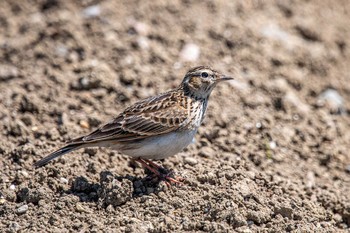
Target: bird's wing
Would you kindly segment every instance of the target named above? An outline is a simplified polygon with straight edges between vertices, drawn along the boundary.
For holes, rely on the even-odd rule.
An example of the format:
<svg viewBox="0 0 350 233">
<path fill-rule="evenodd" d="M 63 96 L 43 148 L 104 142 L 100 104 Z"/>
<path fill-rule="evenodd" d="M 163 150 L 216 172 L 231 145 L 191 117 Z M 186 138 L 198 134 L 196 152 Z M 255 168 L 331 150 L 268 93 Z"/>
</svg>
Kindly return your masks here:
<svg viewBox="0 0 350 233">
<path fill-rule="evenodd" d="M 178 129 L 188 122 L 189 111 L 187 106 L 189 106 L 187 97 L 180 95 L 175 92 L 168 92 L 158 96 L 149 98 L 136 103 L 128 108 L 114 119 L 91 133 L 85 136 L 74 139 L 68 143 L 70 144 L 81 143 L 86 143 L 102 141 L 110 141 L 110 140 L 123 142 L 133 140 L 143 139 L 148 137 L 168 133 Z"/>
</svg>

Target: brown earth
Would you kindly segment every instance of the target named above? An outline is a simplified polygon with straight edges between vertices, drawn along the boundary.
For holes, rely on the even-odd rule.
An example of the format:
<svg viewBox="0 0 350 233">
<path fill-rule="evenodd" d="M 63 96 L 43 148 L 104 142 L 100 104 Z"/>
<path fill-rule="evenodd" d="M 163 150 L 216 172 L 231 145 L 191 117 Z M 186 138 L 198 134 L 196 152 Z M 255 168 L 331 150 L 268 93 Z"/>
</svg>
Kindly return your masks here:
<svg viewBox="0 0 350 233">
<path fill-rule="evenodd" d="M 0 232 L 64 231 L 165 232 L 181 231 L 252 232 L 308 231 L 347 232 L 350 225 L 350 16 L 350 4 L 348 0 L 330 1 L 303 1 L 299 0 L 277 1 L 177 1 L 105 1 L 91 0 L 75 1 L 41 0 L 23 1 L 1 0 L 0 5 L 0 169 Z M 197 136 L 196 141 L 183 152 L 162 162 L 164 166 L 175 170 L 187 179 L 184 185 L 169 188 L 163 183 L 157 184 L 147 180 L 144 170 L 116 151 L 105 149 L 87 149 L 73 152 L 40 169 L 33 169 L 32 164 L 45 155 L 63 145 L 66 140 L 88 132 L 115 116 L 127 106 L 138 100 L 172 88 L 179 84 L 187 69 L 197 65 L 209 65 L 220 71 L 234 76 L 235 80 L 219 86 L 212 94 L 206 119 Z"/>
</svg>

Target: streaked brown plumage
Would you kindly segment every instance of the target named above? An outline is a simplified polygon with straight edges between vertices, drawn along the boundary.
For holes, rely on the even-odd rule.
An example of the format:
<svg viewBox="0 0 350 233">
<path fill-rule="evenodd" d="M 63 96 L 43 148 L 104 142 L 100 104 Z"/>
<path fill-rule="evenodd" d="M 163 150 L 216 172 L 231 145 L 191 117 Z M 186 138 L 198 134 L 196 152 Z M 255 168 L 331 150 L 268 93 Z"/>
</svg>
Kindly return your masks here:
<svg viewBox="0 0 350 233">
<path fill-rule="evenodd" d="M 173 90 L 142 100 L 127 108 L 113 120 L 103 125 L 88 135 L 71 140 L 66 146 L 52 153 L 34 164 L 37 167 L 43 166 L 53 159 L 69 152 L 80 148 L 97 146 L 108 147 L 119 150 L 123 153 L 135 158 L 152 170 L 157 173 L 159 167 L 147 159 L 161 159 L 176 154 L 189 144 L 192 140 L 197 130 L 204 118 L 208 100 L 211 92 L 218 82 L 231 79 L 208 67 L 201 66 L 192 69 L 188 71 L 179 87 Z M 172 178 L 165 176 L 170 181 L 174 181 Z"/>
</svg>

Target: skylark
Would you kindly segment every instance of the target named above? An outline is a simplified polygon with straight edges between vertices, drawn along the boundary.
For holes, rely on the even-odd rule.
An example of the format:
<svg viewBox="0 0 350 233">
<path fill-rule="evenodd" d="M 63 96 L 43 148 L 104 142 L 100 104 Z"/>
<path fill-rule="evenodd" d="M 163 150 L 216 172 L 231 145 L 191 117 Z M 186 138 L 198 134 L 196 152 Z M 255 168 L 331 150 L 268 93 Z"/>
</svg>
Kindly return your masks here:
<svg viewBox="0 0 350 233">
<path fill-rule="evenodd" d="M 168 183 L 176 183 L 180 182 L 163 168 L 150 160 L 160 160 L 176 154 L 189 145 L 192 141 L 196 133 L 204 118 L 208 103 L 209 96 L 214 88 L 219 82 L 233 79 L 216 71 L 209 67 L 199 66 L 188 71 L 180 85 L 176 88 L 167 92 L 142 100 L 127 108 L 115 118 L 89 134 L 72 140 L 65 146 L 50 154 L 46 157 L 36 162 L 34 166 L 39 167 L 45 165 L 50 161 L 58 157 L 77 149 L 88 147 L 109 147 L 130 156 L 152 172 L 158 177 Z"/>
</svg>

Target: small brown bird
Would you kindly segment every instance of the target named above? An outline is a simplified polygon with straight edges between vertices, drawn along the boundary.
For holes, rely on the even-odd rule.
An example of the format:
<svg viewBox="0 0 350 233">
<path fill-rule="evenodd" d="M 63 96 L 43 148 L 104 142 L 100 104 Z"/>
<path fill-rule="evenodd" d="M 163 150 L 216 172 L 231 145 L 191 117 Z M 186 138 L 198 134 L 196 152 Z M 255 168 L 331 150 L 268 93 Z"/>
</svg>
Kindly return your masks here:
<svg viewBox="0 0 350 233">
<path fill-rule="evenodd" d="M 77 149 L 88 147 L 109 147 L 130 156 L 140 163 L 160 178 L 170 183 L 179 183 L 178 179 L 171 177 L 170 173 L 165 173 L 166 170 L 150 160 L 160 160 L 176 154 L 189 145 L 192 141 L 196 133 L 204 118 L 207 107 L 209 97 L 213 89 L 219 82 L 233 79 L 207 67 L 203 66 L 199 66 L 188 71 L 179 87 L 159 95 L 142 100 L 127 108 L 115 118 L 111 121 L 87 135 L 71 140 L 67 145 L 35 163 L 34 166 L 39 167 L 45 165 L 50 161 L 58 157 Z"/>
</svg>

